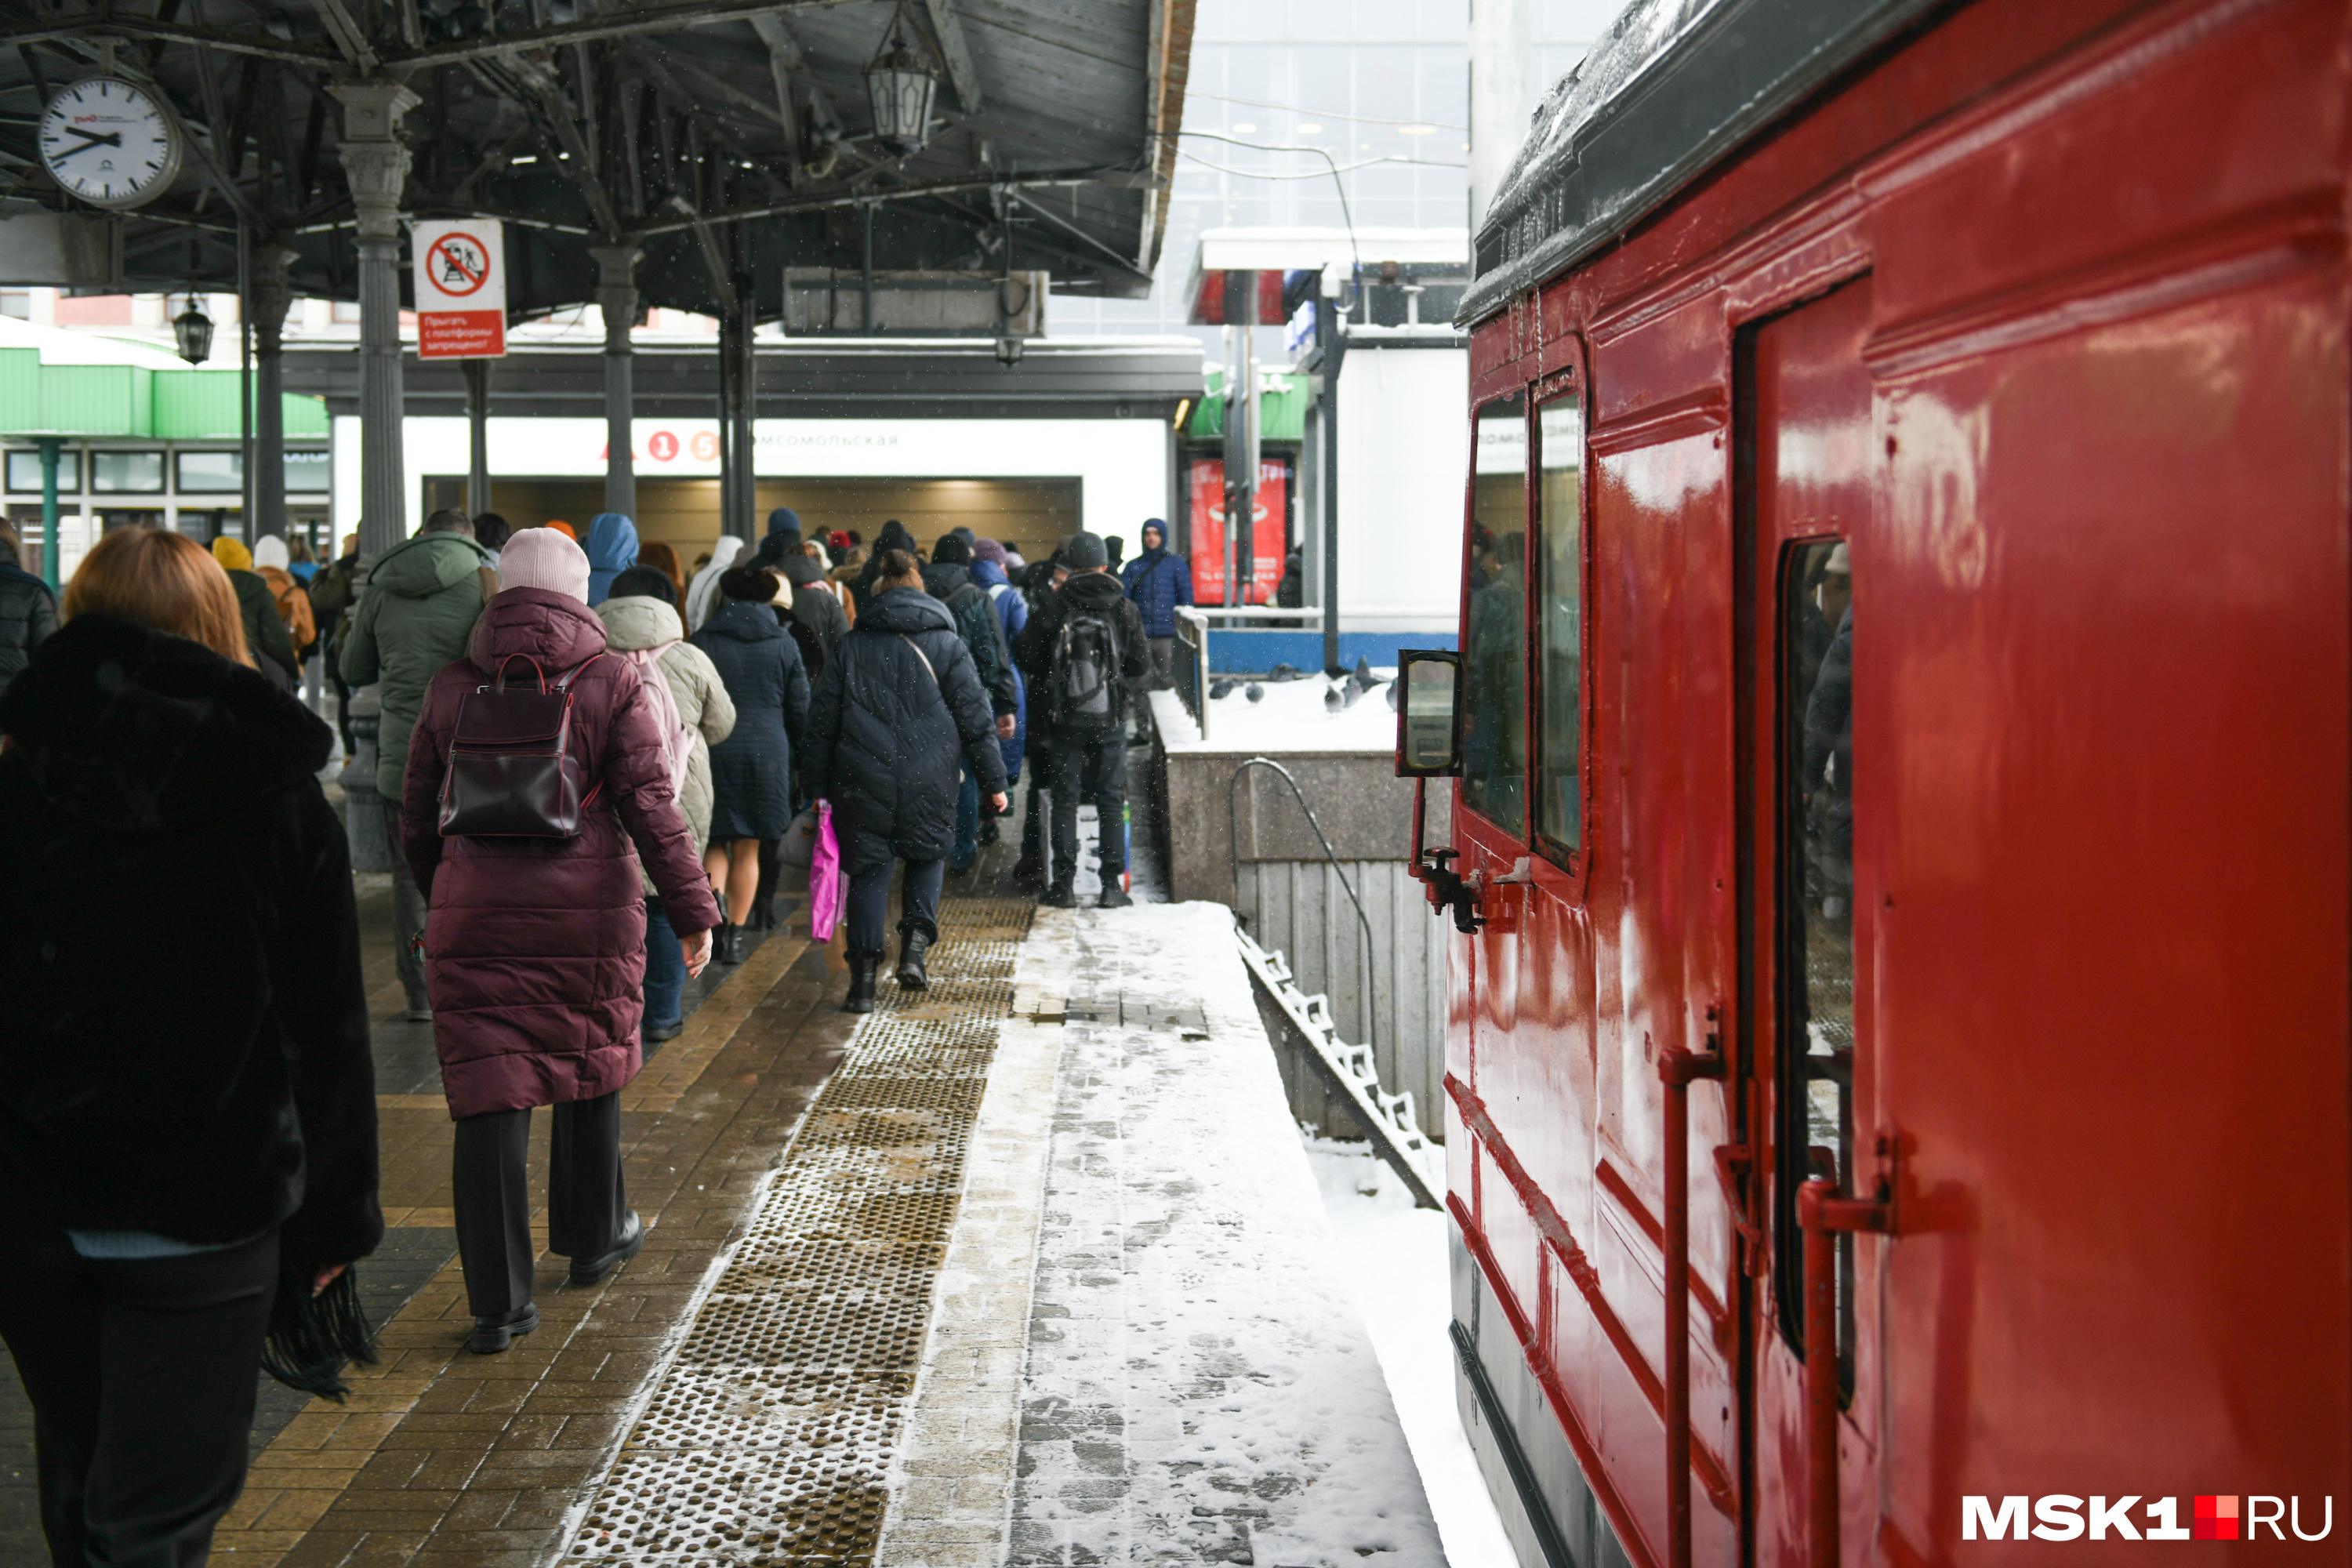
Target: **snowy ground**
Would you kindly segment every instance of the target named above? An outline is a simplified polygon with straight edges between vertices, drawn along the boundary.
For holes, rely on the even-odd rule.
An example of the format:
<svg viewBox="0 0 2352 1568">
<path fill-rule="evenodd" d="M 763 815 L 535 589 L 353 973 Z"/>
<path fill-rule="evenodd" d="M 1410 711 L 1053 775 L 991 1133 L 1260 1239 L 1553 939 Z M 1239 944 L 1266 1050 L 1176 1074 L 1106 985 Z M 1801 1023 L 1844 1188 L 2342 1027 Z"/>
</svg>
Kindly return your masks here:
<svg viewBox="0 0 2352 1568">
<path fill-rule="evenodd" d="M 1076 916 L 1063 994 L 1067 1009 L 1043 1204 L 1011 1539 L 1013 1564 L 1248 1563 L 1288 1568 L 1349 1568 L 1369 1557 L 1396 1568 L 1439 1568 L 1443 1548 L 1373 1346 L 1356 1310 L 1222 906 L 1190 903 Z M 1510 1562 L 1507 1554 L 1457 1558 L 1465 1567 Z M 1442 1254 L 1433 1275 L 1443 1300 Z"/>
<path fill-rule="evenodd" d="M 1455 1398 L 1444 1215 L 1416 1207 L 1402 1183 L 1365 1144 L 1308 1137 L 1305 1141 L 1350 1293 L 1370 1335 L 1453 1568 L 1510 1568 L 1517 1561 L 1462 1429 Z"/>
<path fill-rule="evenodd" d="M 1376 686 L 1349 706 L 1332 708 L 1326 693 L 1345 690 L 1345 682 L 1332 682 L 1317 672 L 1307 679 L 1288 681 L 1258 680 L 1259 700 L 1249 700 L 1250 679 L 1238 678 L 1225 696 L 1209 701 L 1208 738 L 1203 742 L 1175 691 L 1154 692 L 1151 700 L 1164 745 L 1171 752 L 1391 752 L 1396 744 L 1397 713 L 1388 705 L 1388 685 Z M 1392 677 L 1393 669 L 1374 669 L 1376 678 Z"/>
</svg>

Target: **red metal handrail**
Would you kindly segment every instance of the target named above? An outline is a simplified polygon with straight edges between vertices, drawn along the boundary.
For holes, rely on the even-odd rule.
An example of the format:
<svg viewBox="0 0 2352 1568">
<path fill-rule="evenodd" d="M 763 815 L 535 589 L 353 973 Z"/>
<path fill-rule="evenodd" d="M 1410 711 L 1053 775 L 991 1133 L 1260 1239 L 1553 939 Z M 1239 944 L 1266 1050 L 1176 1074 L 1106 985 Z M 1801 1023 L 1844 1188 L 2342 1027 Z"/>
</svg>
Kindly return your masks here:
<svg viewBox="0 0 2352 1568">
<path fill-rule="evenodd" d="M 1665 1568 L 1690 1568 L 1692 1535 L 1689 1308 L 1688 1085 L 1696 1079 L 1724 1079 L 1727 1068 L 1720 1053 L 1699 1055 L 1670 1046 L 1661 1052 L 1657 1068 L 1664 1089 L 1664 1213 L 1662 1218 L 1665 1300 L 1664 1381 L 1667 1498 Z"/>
<path fill-rule="evenodd" d="M 1803 1239 L 1805 1365 L 1811 1568 L 1841 1568 L 1841 1495 L 1838 1458 L 1839 1419 L 1843 1406 L 1838 1337 L 1836 1241 L 1839 1234 L 1892 1231 L 1892 1205 L 1885 1202 L 1839 1196 L 1834 1182 L 1816 1177 L 1800 1185 L 1796 1208 Z"/>
</svg>

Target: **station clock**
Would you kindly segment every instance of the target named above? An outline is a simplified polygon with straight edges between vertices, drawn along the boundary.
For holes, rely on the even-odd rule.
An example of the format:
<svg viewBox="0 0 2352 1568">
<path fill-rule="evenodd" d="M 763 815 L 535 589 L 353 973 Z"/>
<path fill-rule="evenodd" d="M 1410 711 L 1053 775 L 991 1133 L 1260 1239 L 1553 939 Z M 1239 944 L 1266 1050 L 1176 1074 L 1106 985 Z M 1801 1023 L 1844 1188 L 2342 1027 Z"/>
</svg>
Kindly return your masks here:
<svg viewBox="0 0 2352 1568">
<path fill-rule="evenodd" d="M 100 76 L 85 79 L 62 88 L 50 100 L 38 125 L 38 147 L 44 165 L 61 188 L 86 203 L 111 210 L 139 207 L 170 187 L 181 169 L 184 134 L 173 111 L 152 89 L 115 78 Z"/>
</svg>

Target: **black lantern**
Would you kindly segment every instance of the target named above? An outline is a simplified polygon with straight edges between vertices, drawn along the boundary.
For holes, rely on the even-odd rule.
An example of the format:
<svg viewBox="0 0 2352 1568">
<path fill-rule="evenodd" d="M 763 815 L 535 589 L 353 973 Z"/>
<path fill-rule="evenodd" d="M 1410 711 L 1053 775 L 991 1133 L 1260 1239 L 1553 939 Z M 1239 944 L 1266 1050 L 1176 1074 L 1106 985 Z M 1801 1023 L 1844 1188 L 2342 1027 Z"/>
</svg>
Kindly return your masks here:
<svg viewBox="0 0 2352 1568">
<path fill-rule="evenodd" d="M 184 310 L 172 323 L 181 358 L 192 364 L 201 364 L 209 358 L 214 331 L 214 321 L 203 312 L 194 297 L 191 296 Z"/>
<path fill-rule="evenodd" d="M 881 47 L 865 72 L 877 141 L 903 155 L 916 152 L 929 140 L 930 115 L 939 80 L 929 60 L 908 43 L 903 15 L 895 12 Z"/>
</svg>

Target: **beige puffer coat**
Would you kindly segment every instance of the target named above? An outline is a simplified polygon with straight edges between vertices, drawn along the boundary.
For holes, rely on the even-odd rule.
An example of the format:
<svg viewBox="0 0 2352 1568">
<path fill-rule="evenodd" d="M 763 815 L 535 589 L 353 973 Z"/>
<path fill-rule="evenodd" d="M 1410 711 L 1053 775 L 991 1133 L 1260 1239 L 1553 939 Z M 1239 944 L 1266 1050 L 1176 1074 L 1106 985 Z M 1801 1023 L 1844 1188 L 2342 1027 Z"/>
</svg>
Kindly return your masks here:
<svg viewBox="0 0 2352 1568">
<path fill-rule="evenodd" d="M 708 846 L 714 801 L 709 747 L 730 735 L 737 721 L 735 708 L 715 667 L 701 649 L 683 641 L 684 628 L 677 612 L 660 600 L 642 597 L 609 598 L 594 609 L 606 628 L 607 647 L 619 653 L 671 644 L 658 661 L 683 721 L 695 737 L 679 803 L 699 852 Z M 656 891 L 648 879 L 645 887 L 649 896 Z"/>
</svg>

